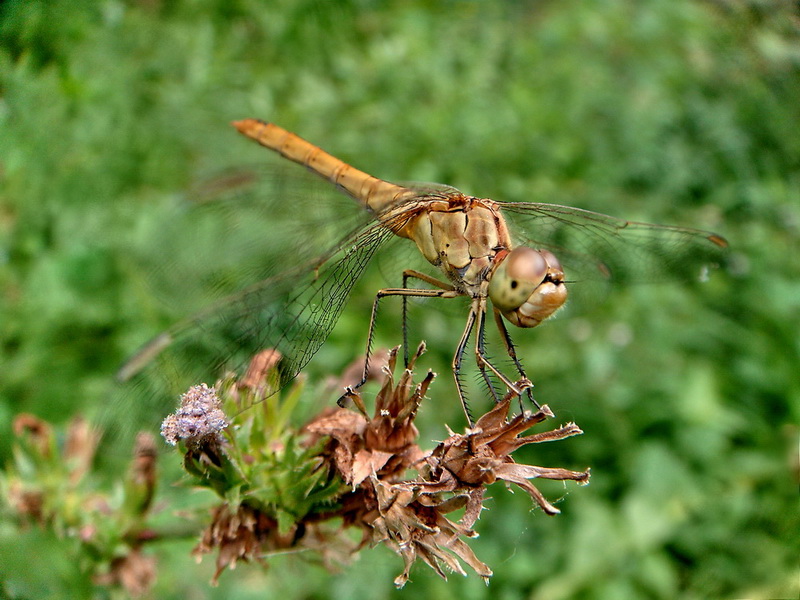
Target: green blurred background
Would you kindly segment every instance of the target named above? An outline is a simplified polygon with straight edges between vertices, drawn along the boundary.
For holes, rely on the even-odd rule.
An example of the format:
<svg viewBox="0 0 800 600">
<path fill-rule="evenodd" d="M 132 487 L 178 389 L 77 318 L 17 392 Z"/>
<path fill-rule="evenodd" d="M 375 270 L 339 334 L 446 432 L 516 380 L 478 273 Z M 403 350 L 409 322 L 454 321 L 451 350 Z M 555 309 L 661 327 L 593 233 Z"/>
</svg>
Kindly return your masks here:
<svg viewBox="0 0 800 600">
<path fill-rule="evenodd" d="M 234 132 L 229 121 L 252 116 L 274 121 L 386 180 L 442 181 L 483 197 L 569 204 L 626 218 L 711 229 L 729 238 L 731 261 L 705 284 L 641 285 L 618 290 L 589 313 L 514 335 L 541 401 L 550 405 L 561 421 L 575 420 L 587 435 L 525 452 L 525 462 L 594 471 L 590 487 L 541 486 L 564 512 L 553 519 L 531 510 L 531 499 L 496 488 L 472 548 L 496 573 L 487 589 L 475 575 L 443 582 L 422 566 L 402 593 L 391 587 L 401 561 L 384 548 L 363 552 L 360 560 L 337 575 L 295 557 L 276 557 L 267 573 L 244 566 L 223 576 L 221 588 L 211 588 L 212 560 L 195 567 L 190 544 L 153 546 L 161 565 L 154 598 L 380 598 L 406 594 L 429 598 L 797 598 L 799 593 L 798 432 L 800 397 L 800 14 L 796 2 L 747 1 L 556 2 L 228 0 L 28 1 L 0 4 L 0 405 L 3 463 L 9 457 L 9 421 L 24 410 L 61 424 L 75 413 L 94 415 L 107 407 L 113 373 L 124 358 L 191 306 L 192 285 L 145 286 L 148 267 L 165 257 L 156 232 L 203 178 L 232 166 L 276 160 Z M 0 543 L 24 553 L 26 569 L 0 565 L 5 592 L 27 597 L 79 597 L 93 594 L 69 553 L 71 545 L 34 530 L 22 536 L 3 524 Z M 308 375 L 312 381 L 340 371 L 363 347 L 365 311 L 382 275 L 368 274 Z M 444 374 L 462 322 L 457 314 L 425 310 L 417 327 L 430 346 L 425 363 Z M 423 444 L 464 425 L 448 379 L 442 375 L 422 408 Z M 387 308 L 378 344 L 396 344 L 396 307 Z M 220 262 L 232 260 L 205 239 Z"/>
</svg>

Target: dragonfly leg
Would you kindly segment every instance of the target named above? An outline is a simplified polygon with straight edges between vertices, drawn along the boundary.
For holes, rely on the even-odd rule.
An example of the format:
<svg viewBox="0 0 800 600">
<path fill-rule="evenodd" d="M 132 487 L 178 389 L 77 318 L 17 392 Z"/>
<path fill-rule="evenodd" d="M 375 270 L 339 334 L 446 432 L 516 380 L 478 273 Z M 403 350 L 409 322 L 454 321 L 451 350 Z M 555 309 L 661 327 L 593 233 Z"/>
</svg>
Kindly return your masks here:
<svg viewBox="0 0 800 600">
<path fill-rule="evenodd" d="M 409 269 L 404 271 L 402 275 L 402 285 L 403 289 L 407 289 L 407 281 L 411 278 L 415 278 L 430 284 L 437 288 L 449 291 L 453 291 L 454 287 L 448 283 L 437 279 L 419 271 Z M 402 295 L 402 319 L 403 349 L 404 365 L 407 369 L 409 362 L 409 353 L 407 319 L 407 295 Z"/>
<path fill-rule="evenodd" d="M 494 312 L 495 322 L 503 340 L 507 353 L 514 363 L 519 374 L 522 379 L 528 379 L 524 369 L 516 354 L 516 350 L 510 335 L 499 311 L 495 307 Z M 525 390 L 529 400 L 538 410 L 540 406 L 533 396 L 532 391 L 532 385 Z M 521 395 L 520 397 L 520 410 L 523 411 L 524 409 L 521 404 Z"/>
<path fill-rule="evenodd" d="M 456 385 L 457 392 L 470 428 L 474 426 L 474 421 L 468 406 L 465 393 L 460 378 L 460 372 L 467 343 L 474 327 L 476 316 L 476 312 L 475 303 L 473 302 L 468 316 L 466 325 L 458 344 L 452 363 L 452 370 Z"/>
<path fill-rule="evenodd" d="M 523 377 L 522 381 L 516 382 L 512 381 L 498 369 L 491 362 L 486 355 L 485 350 L 485 346 L 483 338 L 485 330 L 486 298 L 476 298 L 473 302 L 473 311 L 476 313 L 478 322 L 477 339 L 475 347 L 476 361 L 479 369 L 484 376 L 484 379 L 488 381 L 488 375 L 484 374 L 487 366 L 497 378 L 513 393 L 521 396 L 523 388 L 521 384 L 528 381 Z M 494 387 L 489 386 L 496 401 L 498 400 Z"/>
<path fill-rule="evenodd" d="M 366 383 L 369 373 L 369 365 L 374 337 L 374 331 L 377 318 L 378 308 L 380 300 L 385 297 L 390 296 L 438 298 L 453 298 L 459 295 L 455 290 L 437 290 L 405 288 L 387 288 L 381 290 L 377 293 L 372 307 L 368 331 L 364 365 L 361 380 L 353 386 L 348 386 L 343 394 L 339 399 L 337 403 L 341 406 L 345 404 L 348 398 L 352 395 L 353 391 L 358 389 Z"/>
<path fill-rule="evenodd" d="M 486 356 L 485 341 L 485 304 L 483 310 L 478 313 L 478 323 L 476 347 L 477 362 L 480 373 L 493 398 L 494 402 L 498 403 L 500 399 L 495 388 L 494 383 L 486 370 L 486 362 L 481 359 Z"/>
</svg>

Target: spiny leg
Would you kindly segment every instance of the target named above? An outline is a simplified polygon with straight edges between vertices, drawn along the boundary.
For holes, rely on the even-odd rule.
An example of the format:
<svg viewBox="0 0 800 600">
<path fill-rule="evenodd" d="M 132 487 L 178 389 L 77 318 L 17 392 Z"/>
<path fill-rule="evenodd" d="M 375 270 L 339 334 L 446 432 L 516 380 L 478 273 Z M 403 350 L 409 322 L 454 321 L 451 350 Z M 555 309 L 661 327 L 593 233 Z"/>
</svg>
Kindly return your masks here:
<svg viewBox="0 0 800 600">
<path fill-rule="evenodd" d="M 510 335 L 500 312 L 495 307 L 494 312 L 495 322 L 499 330 L 506 349 L 507 353 L 514 363 L 519 374 L 522 379 L 528 379 L 524 369 L 516 354 L 516 350 Z M 541 408 L 537 401 L 533 398 L 532 385 L 526 389 L 526 393 L 530 402 L 538 409 Z M 524 411 L 522 404 L 522 397 L 519 395 L 520 406 L 520 410 Z"/>
<path fill-rule="evenodd" d="M 411 278 L 415 278 L 430 284 L 439 289 L 449 291 L 454 291 L 454 287 L 447 283 L 439 280 L 426 274 L 415 270 L 410 269 L 403 271 L 402 288 L 407 290 L 407 280 Z M 409 362 L 409 355 L 407 317 L 407 301 L 408 295 L 402 295 L 402 321 L 403 349 L 404 365 L 407 369 Z"/>
<path fill-rule="evenodd" d="M 452 363 L 452 370 L 456 385 L 457 392 L 465 414 L 467 418 L 469 427 L 474 427 L 474 422 L 466 400 L 466 396 L 461 382 L 460 375 L 461 366 L 465 349 L 474 326 L 476 318 L 475 302 L 473 302 L 470 308 L 465 328 L 459 341 Z"/>
<path fill-rule="evenodd" d="M 475 347 L 476 360 L 478 367 L 481 371 L 485 371 L 485 367 L 488 367 L 503 384 L 514 393 L 518 395 L 522 394 L 520 383 L 527 383 L 527 379 L 523 378 L 520 382 L 513 382 L 497 368 L 492 363 L 485 354 L 483 341 L 481 338 L 485 328 L 486 306 L 486 298 L 475 298 L 473 301 L 473 310 L 477 314 L 478 324 L 478 336 Z M 496 395 L 494 394 L 496 400 Z"/>
<path fill-rule="evenodd" d="M 484 311 L 479 313 L 476 346 L 476 355 L 479 357 L 486 357 L 485 340 L 485 306 Z M 486 370 L 486 363 L 478 357 L 477 362 L 480 373 L 493 398 L 496 405 L 500 400 L 492 380 Z"/>
<path fill-rule="evenodd" d="M 341 407 L 345 404 L 348 398 L 352 397 L 353 392 L 365 384 L 368 378 L 369 370 L 369 363 L 372 351 L 372 347 L 374 336 L 374 332 L 379 303 L 382 298 L 389 296 L 401 296 L 405 297 L 409 296 L 433 298 L 450 298 L 457 297 L 458 293 L 453 290 L 439 290 L 419 289 L 397 288 L 386 288 L 377 292 L 372 308 L 368 330 L 364 367 L 361 380 L 354 386 L 348 386 L 337 402 Z"/>
</svg>

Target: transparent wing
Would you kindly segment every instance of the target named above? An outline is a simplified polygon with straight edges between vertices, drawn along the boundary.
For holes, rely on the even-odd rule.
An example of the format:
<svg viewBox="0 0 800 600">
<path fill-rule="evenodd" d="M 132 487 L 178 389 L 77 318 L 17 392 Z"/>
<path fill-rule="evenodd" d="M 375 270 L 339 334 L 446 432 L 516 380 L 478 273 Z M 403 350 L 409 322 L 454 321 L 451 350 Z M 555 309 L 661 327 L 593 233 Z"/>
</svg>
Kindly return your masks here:
<svg viewBox="0 0 800 600">
<path fill-rule="evenodd" d="M 149 249 L 131 257 L 142 274 L 144 286 L 168 306 L 178 306 L 183 314 L 191 314 L 151 340 L 119 369 L 118 379 L 124 383 L 103 420 L 115 423 L 127 419 L 130 429 L 148 423 L 157 423 L 189 386 L 202 382 L 211 384 L 228 370 L 242 373 L 252 356 L 265 349 L 277 349 L 283 357 L 279 366 L 281 387 L 293 379 L 321 347 L 335 325 L 351 291 L 376 252 L 392 237 L 398 240 L 387 253 L 411 244 L 391 233 L 403 225 L 407 216 L 400 209 L 392 222 L 377 223 L 375 215 L 325 182 L 302 170 L 257 165 L 227 169 L 197 182 L 153 219 L 158 225 L 141 247 Z"/>
<path fill-rule="evenodd" d="M 141 411 L 143 420 L 163 419 L 164 408 L 191 385 L 203 382 L 211 383 L 228 370 L 241 370 L 255 354 L 264 349 L 277 349 L 283 357 L 279 366 L 281 387 L 292 380 L 320 348 L 332 330 L 354 285 L 380 246 L 393 235 L 392 231 L 379 224 L 373 224 L 354 235 L 315 262 L 264 280 L 175 325 L 152 340 L 122 367 L 118 378 L 130 382 L 125 393 L 125 410 Z"/>
<path fill-rule="evenodd" d="M 711 269 L 720 265 L 724 259 L 728 243 L 720 236 L 703 230 L 658 225 L 624 220 L 602 214 L 567 206 L 523 202 L 517 203 L 501 203 L 501 208 L 509 223 L 515 243 L 551 250 L 563 264 L 567 281 L 573 283 L 579 305 L 592 304 L 612 286 L 641 282 L 656 282 L 672 280 L 700 280 Z"/>
<path fill-rule="evenodd" d="M 563 262 L 568 263 L 573 257 L 577 261 L 574 279 L 609 279 L 615 282 L 653 282 L 674 279 L 690 279 L 699 277 L 703 268 L 718 266 L 724 257 L 728 244 L 721 236 L 702 230 L 660 225 L 624 220 L 602 214 L 567 206 L 535 203 L 502 203 L 501 208 L 511 224 L 518 243 L 548 248 L 555 252 L 564 252 L 566 257 Z"/>
</svg>

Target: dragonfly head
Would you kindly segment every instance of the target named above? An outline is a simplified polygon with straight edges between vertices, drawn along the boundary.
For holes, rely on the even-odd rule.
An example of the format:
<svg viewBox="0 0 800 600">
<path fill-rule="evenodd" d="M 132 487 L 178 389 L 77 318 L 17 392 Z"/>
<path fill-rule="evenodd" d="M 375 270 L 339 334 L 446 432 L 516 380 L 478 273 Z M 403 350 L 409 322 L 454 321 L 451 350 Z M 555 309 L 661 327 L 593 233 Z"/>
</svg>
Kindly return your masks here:
<svg viewBox="0 0 800 600">
<path fill-rule="evenodd" d="M 520 246 L 512 250 L 502 257 L 494 271 L 488 289 L 489 296 L 496 308 L 511 322 L 520 327 L 534 327 L 550 316 L 565 303 L 567 296 L 563 270 L 559 261 L 552 253 L 546 250 L 535 250 L 529 247 Z"/>
</svg>

